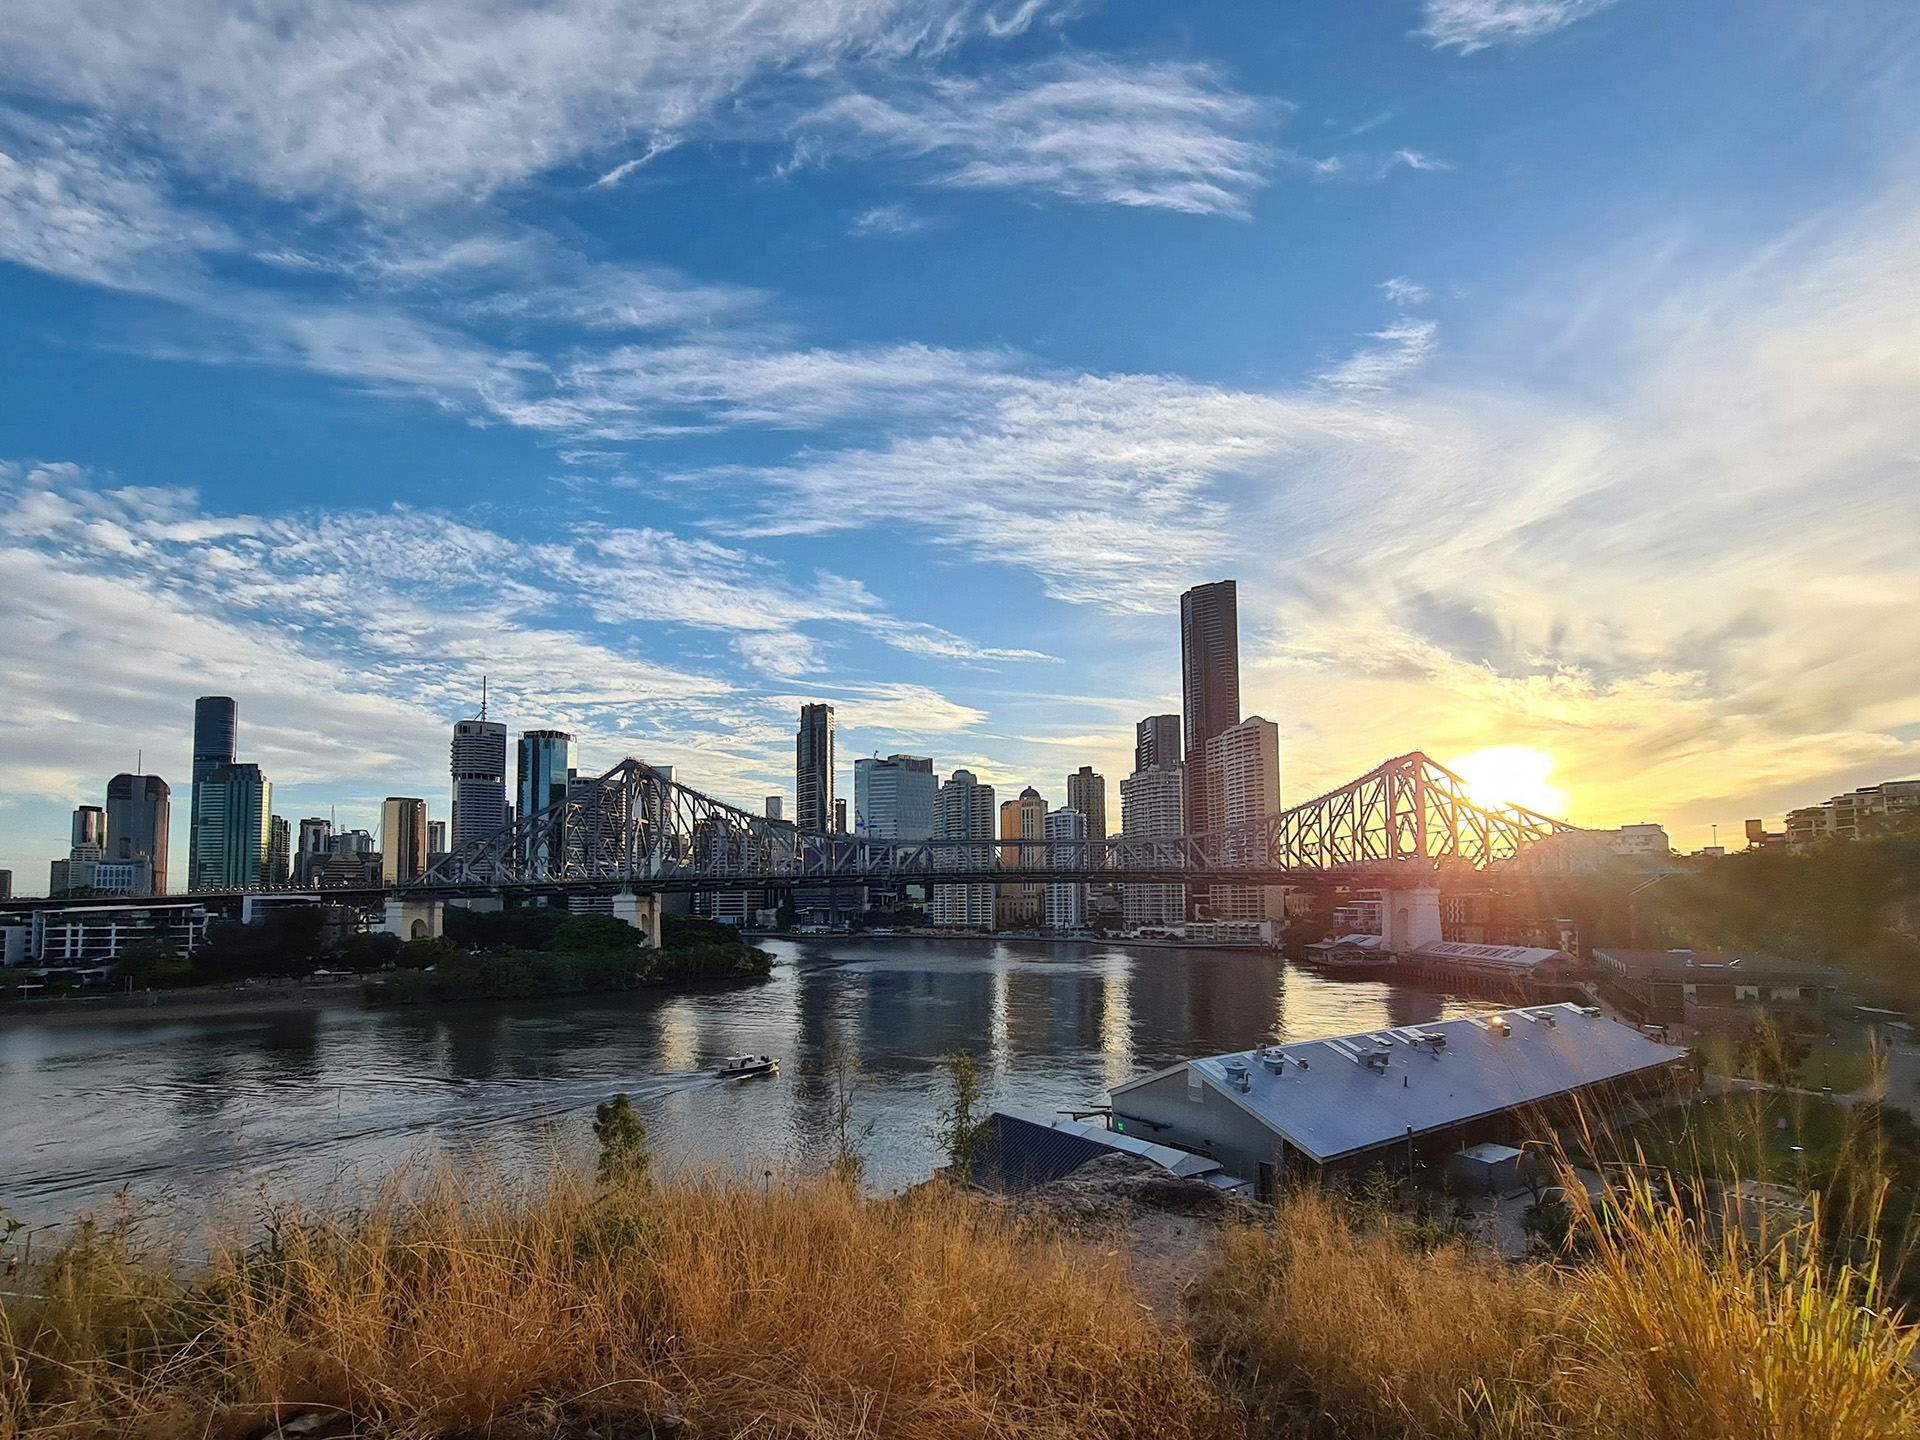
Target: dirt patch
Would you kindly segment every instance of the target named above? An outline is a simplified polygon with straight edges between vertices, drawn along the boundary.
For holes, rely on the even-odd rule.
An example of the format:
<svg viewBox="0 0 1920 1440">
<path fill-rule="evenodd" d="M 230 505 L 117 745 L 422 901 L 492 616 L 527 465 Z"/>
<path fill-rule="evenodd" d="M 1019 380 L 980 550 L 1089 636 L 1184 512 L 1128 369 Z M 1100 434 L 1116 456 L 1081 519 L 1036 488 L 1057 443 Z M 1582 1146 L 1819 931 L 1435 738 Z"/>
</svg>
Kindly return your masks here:
<svg viewBox="0 0 1920 1440">
<path fill-rule="evenodd" d="M 1088 1241 L 1124 1255 L 1143 1303 L 1163 1322 L 1178 1322 L 1185 1293 L 1206 1271 L 1215 1256 L 1214 1241 L 1236 1203 L 1204 1181 L 1177 1177 L 1152 1162 L 1129 1154 L 1117 1152 L 1094 1159 L 1065 1177 L 1029 1191 L 1014 1203 L 1046 1216 Z"/>
</svg>

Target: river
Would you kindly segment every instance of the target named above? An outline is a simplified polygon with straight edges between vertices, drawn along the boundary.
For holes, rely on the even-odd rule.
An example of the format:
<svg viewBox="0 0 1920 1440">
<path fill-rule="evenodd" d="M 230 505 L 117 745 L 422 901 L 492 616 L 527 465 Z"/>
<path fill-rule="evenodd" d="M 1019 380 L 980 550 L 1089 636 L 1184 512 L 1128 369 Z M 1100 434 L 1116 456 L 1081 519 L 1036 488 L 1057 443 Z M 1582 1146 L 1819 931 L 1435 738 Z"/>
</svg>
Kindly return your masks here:
<svg viewBox="0 0 1920 1440">
<path fill-rule="evenodd" d="M 128 1017 L 44 1026 L 18 1020 L 0 1025 L 0 1208 L 33 1225 L 57 1223 L 110 1200 L 121 1187 L 160 1211 L 227 1209 L 263 1192 L 315 1201 L 351 1199 L 392 1167 L 432 1156 L 513 1170 L 589 1153 L 591 1107 L 618 1090 L 631 1094 L 662 1168 L 715 1170 L 755 1178 L 817 1164 L 832 1147 L 827 1056 L 845 1055 L 861 1075 L 854 1107 L 874 1187 L 891 1190 L 924 1178 L 938 1159 L 931 1134 L 946 1093 L 937 1063 L 944 1052 L 966 1048 L 978 1058 L 992 1104 L 1042 1114 L 1100 1102 L 1107 1087 L 1189 1056 L 1455 1016 L 1484 1005 L 1393 983 L 1331 980 L 1264 952 L 1178 950 L 1020 941 L 825 938 L 767 942 L 778 958 L 772 977 L 749 987 L 372 1011 L 354 1004 L 258 1017 Z M 768 1052 L 782 1061 L 778 1079 L 717 1082 L 701 1069 L 735 1052 Z"/>
</svg>

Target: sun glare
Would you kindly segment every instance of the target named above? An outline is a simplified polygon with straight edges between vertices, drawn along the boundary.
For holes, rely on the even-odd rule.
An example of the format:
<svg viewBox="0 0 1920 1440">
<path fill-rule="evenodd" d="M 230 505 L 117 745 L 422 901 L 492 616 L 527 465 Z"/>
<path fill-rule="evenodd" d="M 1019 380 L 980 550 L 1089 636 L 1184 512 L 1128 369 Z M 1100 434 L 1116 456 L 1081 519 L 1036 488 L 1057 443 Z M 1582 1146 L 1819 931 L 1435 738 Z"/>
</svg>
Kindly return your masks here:
<svg viewBox="0 0 1920 1440">
<path fill-rule="evenodd" d="M 1547 783 L 1556 762 L 1543 751 L 1521 746 L 1505 746 L 1480 750 L 1447 766 L 1467 782 L 1474 799 L 1483 804 L 1514 804 L 1555 818 L 1565 815 L 1566 796 Z"/>
</svg>

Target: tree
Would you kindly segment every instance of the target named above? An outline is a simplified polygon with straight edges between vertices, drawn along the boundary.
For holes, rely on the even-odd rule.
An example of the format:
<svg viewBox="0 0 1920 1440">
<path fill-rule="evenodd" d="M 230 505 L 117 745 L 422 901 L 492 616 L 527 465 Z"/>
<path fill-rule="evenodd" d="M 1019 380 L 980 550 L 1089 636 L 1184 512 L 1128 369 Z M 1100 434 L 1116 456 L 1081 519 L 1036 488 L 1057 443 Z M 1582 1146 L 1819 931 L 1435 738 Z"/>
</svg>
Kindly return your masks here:
<svg viewBox="0 0 1920 1440">
<path fill-rule="evenodd" d="M 866 1164 L 864 1146 L 876 1128 L 877 1120 L 871 1118 L 863 1125 L 854 1125 L 852 1118 L 854 1102 L 864 1086 L 865 1078 L 850 1052 L 837 1040 L 829 1045 L 825 1060 L 825 1073 L 829 1086 L 829 1120 L 835 1139 L 835 1150 L 827 1165 L 829 1177 L 856 1190 L 863 1177 Z"/>
<path fill-rule="evenodd" d="M 595 953 L 638 949 L 645 941 L 644 933 L 613 915 L 584 914 L 570 917 L 558 926 L 552 941 L 552 950 L 573 953 Z"/>
<path fill-rule="evenodd" d="M 979 1068 L 971 1056 L 963 1051 L 953 1051 L 942 1057 L 941 1068 L 953 1086 L 949 1103 L 940 1115 L 940 1124 L 933 1137 L 949 1157 L 949 1176 L 963 1182 L 969 1181 L 975 1163 L 986 1157 L 991 1138 L 991 1120 L 978 1114 L 984 1097 Z"/>
<path fill-rule="evenodd" d="M 618 1093 L 609 1101 L 596 1106 L 593 1132 L 599 1147 L 598 1176 L 606 1184 L 646 1184 L 650 1177 L 651 1159 L 644 1125 L 633 1110 L 630 1098 L 626 1093 Z"/>
</svg>

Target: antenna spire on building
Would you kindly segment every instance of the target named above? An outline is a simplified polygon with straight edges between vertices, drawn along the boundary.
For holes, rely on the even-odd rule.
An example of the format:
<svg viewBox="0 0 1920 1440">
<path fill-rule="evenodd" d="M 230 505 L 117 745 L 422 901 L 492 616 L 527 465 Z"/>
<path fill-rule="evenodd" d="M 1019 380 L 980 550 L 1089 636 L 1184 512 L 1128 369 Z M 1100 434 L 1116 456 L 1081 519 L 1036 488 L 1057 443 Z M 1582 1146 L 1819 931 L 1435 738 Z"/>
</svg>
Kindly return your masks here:
<svg viewBox="0 0 1920 1440">
<path fill-rule="evenodd" d="M 487 715 L 487 678 L 483 673 L 483 690 L 482 703 L 478 719 L 485 720 Z"/>
</svg>

